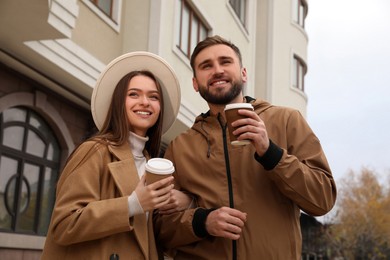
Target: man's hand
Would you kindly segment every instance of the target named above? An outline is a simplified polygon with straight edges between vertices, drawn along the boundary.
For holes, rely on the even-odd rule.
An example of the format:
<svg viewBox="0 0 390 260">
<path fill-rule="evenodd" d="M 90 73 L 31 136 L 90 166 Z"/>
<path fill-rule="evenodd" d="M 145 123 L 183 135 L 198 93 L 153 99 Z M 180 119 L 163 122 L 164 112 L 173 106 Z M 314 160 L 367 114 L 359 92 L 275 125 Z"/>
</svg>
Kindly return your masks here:
<svg viewBox="0 0 390 260">
<path fill-rule="evenodd" d="M 213 236 L 222 237 L 234 240 L 240 239 L 240 234 L 245 223 L 247 214 L 235 209 L 227 207 L 222 207 L 213 211 L 208 215 L 206 220 L 205 227 L 208 233 Z"/>
<path fill-rule="evenodd" d="M 252 144 L 255 148 L 258 155 L 262 157 L 267 150 L 269 146 L 269 139 L 266 127 L 264 123 L 260 117 L 253 111 L 248 110 L 244 109 L 237 110 L 239 114 L 247 117 L 247 118 L 235 120 L 232 124 L 232 126 L 238 128 L 232 133 L 238 136 L 237 139 L 240 140 L 250 140 Z"/>
</svg>

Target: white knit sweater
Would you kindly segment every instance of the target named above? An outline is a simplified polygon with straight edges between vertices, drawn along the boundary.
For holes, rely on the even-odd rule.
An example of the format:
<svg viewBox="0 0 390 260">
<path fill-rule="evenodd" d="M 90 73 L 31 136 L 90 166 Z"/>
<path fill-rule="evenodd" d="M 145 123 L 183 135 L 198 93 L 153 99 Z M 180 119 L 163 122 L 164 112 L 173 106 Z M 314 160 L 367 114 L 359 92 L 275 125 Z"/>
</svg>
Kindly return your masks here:
<svg viewBox="0 0 390 260">
<path fill-rule="evenodd" d="M 144 174 L 145 170 L 146 159 L 143 153 L 144 148 L 146 143 L 149 139 L 150 138 L 146 137 L 139 136 L 132 132 L 130 132 L 129 139 L 130 146 L 134 159 L 140 180 L 143 174 Z M 137 195 L 135 191 L 133 191 L 131 195 L 128 198 L 129 217 L 131 217 L 138 214 L 143 214 L 144 212 L 143 208 L 142 207 L 139 202 Z"/>
</svg>

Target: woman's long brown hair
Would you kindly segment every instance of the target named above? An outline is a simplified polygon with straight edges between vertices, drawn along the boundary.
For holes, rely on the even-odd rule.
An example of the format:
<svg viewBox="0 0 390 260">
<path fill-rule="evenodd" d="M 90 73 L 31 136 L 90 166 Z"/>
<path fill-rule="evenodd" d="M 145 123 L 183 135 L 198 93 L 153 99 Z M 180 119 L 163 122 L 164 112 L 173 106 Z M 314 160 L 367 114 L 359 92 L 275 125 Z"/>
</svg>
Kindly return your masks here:
<svg viewBox="0 0 390 260">
<path fill-rule="evenodd" d="M 118 83 L 114 91 L 106 118 L 102 127 L 98 133 L 90 139 L 105 141 L 115 145 L 121 145 L 129 140 L 129 130 L 130 132 L 132 127 L 128 122 L 125 104 L 129 83 L 133 77 L 141 75 L 151 78 L 155 83 L 160 96 L 160 108 L 161 106 L 159 117 L 155 125 L 148 129 L 146 134 L 149 138 L 145 146 L 148 153 L 151 157 L 157 157 L 159 154 L 162 132 L 163 115 L 164 109 L 163 95 L 161 86 L 155 76 L 150 71 L 144 70 L 139 71 L 133 71 L 124 76 Z"/>
</svg>

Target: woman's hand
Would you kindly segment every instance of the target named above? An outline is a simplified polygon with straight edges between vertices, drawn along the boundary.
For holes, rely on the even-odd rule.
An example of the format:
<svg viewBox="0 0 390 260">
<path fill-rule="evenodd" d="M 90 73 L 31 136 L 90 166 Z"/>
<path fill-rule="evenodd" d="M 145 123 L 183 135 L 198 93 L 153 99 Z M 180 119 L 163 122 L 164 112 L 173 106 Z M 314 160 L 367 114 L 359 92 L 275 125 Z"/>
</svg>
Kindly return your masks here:
<svg viewBox="0 0 390 260">
<path fill-rule="evenodd" d="M 157 209 L 169 203 L 171 194 L 171 190 L 172 190 L 174 186 L 172 182 L 174 178 L 172 176 L 168 177 L 156 182 L 145 186 L 145 175 L 143 175 L 135 190 L 140 204 L 145 212 Z"/>
<path fill-rule="evenodd" d="M 190 207 L 193 201 L 193 197 L 188 194 L 178 190 L 172 188 L 171 192 L 171 196 L 168 204 L 165 205 L 160 208 L 159 209 L 159 213 L 162 214 L 169 214 L 187 209 Z"/>
</svg>

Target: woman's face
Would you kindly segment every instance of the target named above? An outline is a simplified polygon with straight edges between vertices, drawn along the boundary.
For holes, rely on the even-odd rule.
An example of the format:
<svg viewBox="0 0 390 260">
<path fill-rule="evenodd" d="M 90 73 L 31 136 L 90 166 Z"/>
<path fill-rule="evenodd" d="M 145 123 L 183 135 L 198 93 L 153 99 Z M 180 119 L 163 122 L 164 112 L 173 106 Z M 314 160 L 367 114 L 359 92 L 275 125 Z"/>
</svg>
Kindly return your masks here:
<svg viewBox="0 0 390 260">
<path fill-rule="evenodd" d="M 161 108 L 160 101 L 161 97 L 159 93 L 156 85 L 154 81 L 150 78 L 146 76 L 142 75 L 138 75 L 133 77 L 130 81 L 128 86 L 126 99 L 125 103 L 127 115 L 128 122 L 129 122 L 131 131 L 140 136 L 146 136 L 147 130 L 151 127 L 157 122 L 160 112 Z"/>
</svg>

